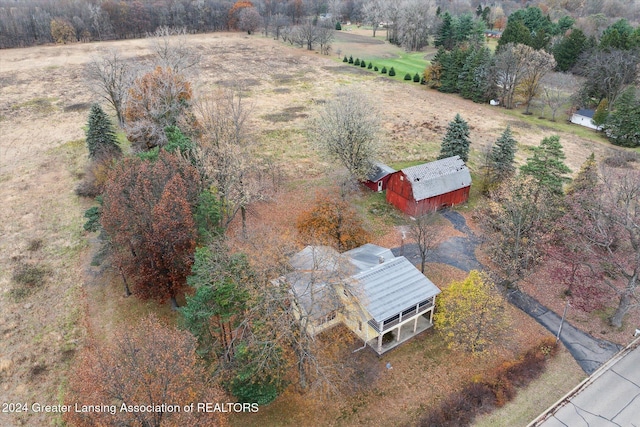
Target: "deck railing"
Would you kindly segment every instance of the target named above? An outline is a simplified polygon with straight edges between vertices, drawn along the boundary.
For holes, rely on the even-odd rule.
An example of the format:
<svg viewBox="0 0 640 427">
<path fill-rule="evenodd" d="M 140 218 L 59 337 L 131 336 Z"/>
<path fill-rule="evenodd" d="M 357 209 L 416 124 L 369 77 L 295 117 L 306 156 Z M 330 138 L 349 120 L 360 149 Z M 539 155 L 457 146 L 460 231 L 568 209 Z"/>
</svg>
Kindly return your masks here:
<svg viewBox="0 0 640 427">
<path fill-rule="evenodd" d="M 377 333 L 385 332 L 393 328 L 402 322 L 415 318 L 416 314 L 417 316 L 433 307 L 433 303 L 432 301 L 417 309 L 413 309 L 409 312 L 400 316 L 392 321 L 384 324 L 381 332 L 379 328 L 379 323 L 372 319 L 367 322 Z"/>
</svg>

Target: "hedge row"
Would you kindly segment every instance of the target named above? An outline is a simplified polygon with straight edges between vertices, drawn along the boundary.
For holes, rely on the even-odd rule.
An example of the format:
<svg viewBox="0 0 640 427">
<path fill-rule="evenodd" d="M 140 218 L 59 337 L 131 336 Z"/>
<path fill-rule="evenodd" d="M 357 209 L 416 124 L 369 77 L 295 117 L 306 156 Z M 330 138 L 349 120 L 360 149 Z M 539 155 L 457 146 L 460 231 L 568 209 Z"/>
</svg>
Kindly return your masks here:
<svg viewBox="0 0 640 427">
<path fill-rule="evenodd" d="M 360 60 L 359 58 L 353 59 L 353 55 L 348 57 L 345 55 L 343 59 L 344 63 L 352 64 L 363 68 L 372 69 L 377 72 L 379 71 L 383 74 L 387 74 L 392 77 L 396 75 L 396 72 L 393 66 L 388 70 L 384 65 L 381 70 L 376 66 L 374 66 L 372 62 L 368 62 L 368 63 L 364 60 Z M 404 75 L 404 80 L 409 81 L 414 80 L 412 81 L 418 83 L 423 80 L 417 72 L 413 77 L 408 73 Z"/>
<path fill-rule="evenodd" d="M 458 427 L 470 425 L 476 415 L 488 412 L 496 407 L 500 407 L 515 397 L 517 387 L 523 387 L 538 377 L 545 369 L 547 360 L 556 353 L 557 347 L 553 338 L 545 338 L 536 346 L 528 351 L 517 360 L 503 363 L 489 377 L 482 378 L 467 385 L 461 391 L 451 394 L 434 410 L 421 418 L 419 425 L 423 427 Z"/>
</svg>

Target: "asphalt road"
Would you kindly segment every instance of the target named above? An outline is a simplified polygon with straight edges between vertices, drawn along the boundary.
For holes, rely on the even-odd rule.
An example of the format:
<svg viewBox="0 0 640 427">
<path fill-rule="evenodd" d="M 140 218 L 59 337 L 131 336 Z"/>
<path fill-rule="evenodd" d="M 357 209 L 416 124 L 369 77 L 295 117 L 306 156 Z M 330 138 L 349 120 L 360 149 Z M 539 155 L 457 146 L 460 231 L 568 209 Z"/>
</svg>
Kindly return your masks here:
<svg viewBox="0 0 640 427">
<path fill-rule="evenodd" d="M 530 426 L 555 427 L 598 427 L 621 426 L 625 427 L 640 426 L 640 340 L 636 340 L 618 355 L 611 360 L 567 396 L 534 421 Z"/>
</svg>

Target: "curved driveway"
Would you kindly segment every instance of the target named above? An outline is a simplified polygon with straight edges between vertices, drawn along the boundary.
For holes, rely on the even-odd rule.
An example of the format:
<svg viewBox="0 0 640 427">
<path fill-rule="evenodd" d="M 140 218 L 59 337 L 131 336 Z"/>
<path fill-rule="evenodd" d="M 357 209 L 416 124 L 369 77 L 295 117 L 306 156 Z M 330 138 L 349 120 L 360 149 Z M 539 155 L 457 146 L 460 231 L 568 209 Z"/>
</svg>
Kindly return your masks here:
<svg viewBox="0 0 640 427">
<path fill-rule="evenodd" d="M 449 210 L 439 212 L 445 218 L 453 225 L 455 229 L 465 234 L 465 237 L 452 237 L 441 244 L 428 256 L 427 261 L 447 264 L 467 272 L 473 269 L 481 270 L 485 267 L 475 258 L 475 250 L 480 241 L 467 226 L 465 218 L 457 212 Z M 565 321 L 562 327 L 560 339 L 581 367 L 587 374 L 591 374 L 612 357 L 620 350 L 621 346 L 602 339 L 598 339 L 582 331 Z M 556 313 L 542 305 L 532 297 L 519 290 L 515 289 L 507 292 L 508 301 L 528 314 L 553 334 L 557 334 L 560 327 L 561 319 Z M 420 263 L 420 255 L 416 244 L 408 244 L 401 248 L 393 248 L 392 252 L 397 256 L 404 254 L 405 257 L 415 264 Z"/>
</svg>

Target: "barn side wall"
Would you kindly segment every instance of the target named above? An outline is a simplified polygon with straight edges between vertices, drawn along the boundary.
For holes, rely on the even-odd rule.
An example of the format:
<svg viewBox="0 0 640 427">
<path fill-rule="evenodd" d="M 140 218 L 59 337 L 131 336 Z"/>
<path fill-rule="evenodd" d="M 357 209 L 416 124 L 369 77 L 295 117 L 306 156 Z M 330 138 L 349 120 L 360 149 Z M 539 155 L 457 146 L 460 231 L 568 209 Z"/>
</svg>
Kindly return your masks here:
<svg viewBox="0 0 640 427">
<path fill-rule="evenodd" d="M 446 207 L 454 206 L 465 202 L 469 199 L 470 187 L 465 187 L 460 189 L 430 198 L 422 200 L 418 202 L 410 215 L 416 216 L 420 216 L 433 211 Z"/>
<path fill-rule="evenodd" d="M 410 184 L 402 172 L 399 172 L 391 175 L 387 183 L 386 194 L 386 198 L 387 202 L 395 206 L 400 210 L 410 215 L 411 215 L 409 209 L 415 205 L 413 198 L 413 195 Z"/>
</svg>

